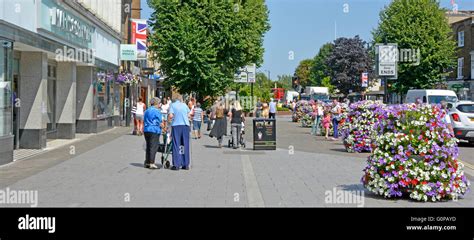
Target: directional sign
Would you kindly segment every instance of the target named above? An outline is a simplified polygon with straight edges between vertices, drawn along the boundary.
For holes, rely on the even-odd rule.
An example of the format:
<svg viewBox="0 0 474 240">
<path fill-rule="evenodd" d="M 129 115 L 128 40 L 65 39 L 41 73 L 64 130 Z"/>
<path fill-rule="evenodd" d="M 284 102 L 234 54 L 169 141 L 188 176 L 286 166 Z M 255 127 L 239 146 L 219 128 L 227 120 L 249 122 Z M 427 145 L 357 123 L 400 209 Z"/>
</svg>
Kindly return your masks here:
<svg viewBox="0 0 474 240">
<path fill-rule="evenodd" d="M 239 69 L 234 76 L 234 82 L 245 83 L 255 83 L 256 65 L 254 64 L 244 67 L 240 68 Z"/>
</svg>

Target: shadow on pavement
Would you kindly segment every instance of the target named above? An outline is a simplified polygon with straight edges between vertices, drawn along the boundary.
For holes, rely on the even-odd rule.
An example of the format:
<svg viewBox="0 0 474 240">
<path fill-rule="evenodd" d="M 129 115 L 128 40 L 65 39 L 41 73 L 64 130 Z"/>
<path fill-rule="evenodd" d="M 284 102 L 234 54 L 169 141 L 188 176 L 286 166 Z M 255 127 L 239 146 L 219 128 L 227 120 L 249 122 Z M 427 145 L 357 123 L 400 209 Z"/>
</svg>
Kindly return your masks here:
<svg viewBox="0 0 474 240">
<path fill-rule="evenodd" d="M 216 145 L 204 145 L 204 147 L 209 148 L 214 148 L 218 149 L 220 148 Z M 221 147 L 224 148 L 224 147 L 225 146 Z"/>
</svg>

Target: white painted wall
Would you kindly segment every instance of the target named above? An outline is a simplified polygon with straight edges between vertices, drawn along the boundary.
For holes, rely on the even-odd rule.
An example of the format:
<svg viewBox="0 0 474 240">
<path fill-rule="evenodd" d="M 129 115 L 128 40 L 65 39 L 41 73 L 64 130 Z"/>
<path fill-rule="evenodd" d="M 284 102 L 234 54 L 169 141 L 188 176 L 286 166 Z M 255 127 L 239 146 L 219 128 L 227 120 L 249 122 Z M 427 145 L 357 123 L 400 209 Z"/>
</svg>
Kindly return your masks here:
<svg viewBox="0 0 474 240">
<path fill-rule="evenodd" d="M 0 19 L 11 23 L 18 26 L 26 29 L 33 32 L 36 32 L 37 24 L 37 5 L 40 4 L 38 0 L 0 0 Z"/>
</svg>

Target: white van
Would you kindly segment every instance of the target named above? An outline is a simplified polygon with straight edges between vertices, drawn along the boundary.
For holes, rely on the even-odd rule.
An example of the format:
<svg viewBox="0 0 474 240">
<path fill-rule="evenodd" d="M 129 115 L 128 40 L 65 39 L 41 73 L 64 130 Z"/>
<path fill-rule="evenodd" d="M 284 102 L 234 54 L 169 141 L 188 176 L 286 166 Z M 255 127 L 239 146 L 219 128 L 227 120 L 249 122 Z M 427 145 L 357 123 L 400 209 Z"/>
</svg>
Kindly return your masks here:
<svg viewBox="0 0 474 240">
<path fill-rule="evenodd" d="M 416 103 L 418 98 L 420 101 L 424 103 L 434 104 L 438 104 L 443 100 L 449 103 L 454 103 L 458 101 L 458 100 L 457 96 L 455 92 L 451 90 L 431 89 L 417 89 L 413 90 L 409 90 L 407 93 L 405 101 L 407 103 Z"/>
</svg>

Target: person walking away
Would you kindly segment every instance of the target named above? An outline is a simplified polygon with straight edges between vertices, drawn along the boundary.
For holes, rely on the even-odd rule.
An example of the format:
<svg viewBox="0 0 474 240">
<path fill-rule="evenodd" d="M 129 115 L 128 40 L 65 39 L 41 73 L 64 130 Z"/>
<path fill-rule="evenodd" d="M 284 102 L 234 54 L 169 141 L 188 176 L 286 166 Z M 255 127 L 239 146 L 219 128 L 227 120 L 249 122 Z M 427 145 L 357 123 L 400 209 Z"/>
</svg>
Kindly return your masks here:
<svg viewBox="0 0 474 240">
<path fill-rule="evenodd" d="M 195 139 L 200 139 L 201 137 L 201 127 L 204 120 L 204 112 L 201 108 L 201 104 L 198 102 L 194 108 L 193 119 L 193 127 L 194 135 Z"/>
<path fill-rule="evenodd" d="M 333 128 L 334 132 L 333 136 L 333 140 L 337 140 L 339 135 L 338 134 L 338 127 L 341 116 L 342 111 L 341 107 L 339 103 L 335 98 L 333 101 L 333 105 L 331 110 L 332 116 Z"/>
<path fill-rule="evenodd" d="M 220 149 L 222 146 L 223 136 L 226 135 L 227 125 L 225 115 L 225 110 L 224 106 L 222 102 L 220 102 L 216 109 L 215 122 L 215 123 L 209 135 L 211 137 L 216 137 L 218 141 L 218 145 Z"/>
<path fill-rule="evenodd" d="M 172 129 L 171 128 L 172 144 L 172 157 L 173 165 L 172 170 L 177 170 L 182 169 L 189 170 L 190 161 L 189 146 L 190 124 L 189 120 L 190 110 L 185 103 L 181 102 L 183 101 L 182 96 L 178 96 L 175 102 L 170 105 L 168 116 L 168 121 L 171 125 Z"/>
<path fill-rule="evenodd" d="M 263 105 L 261 99 L 259 98 L 256 104 L 256 118 L 258 118 L 262 117 Z"/>
<path fill-rule="evenodd" d="M 279 101 L 275 99 L 269 103 L 269 117 L 270 119 L 274 119 L 276 118 L 277 108 L 277 101 Z"/>
<path fill-rule="evenodd" d="M 331 122 L 331 114 L 328 112 L 326 112 L 323 119 L 322 124 L 325 130 L 325 138 L 328 139 L 329 135 L 329 130 Z"/>
<path fill-rule="evenodd" d="M 262 105 L 262 116 L 260 117 L 265 118 L 269 118 L 269 107 L 267 103 L 265 102 L 263 102 Z"/>
<path fill-rule="evenodd" d="M 136 111 L 137 127 L 137 135 L 139 135 L 139 136 L 143 134 L 143 119 L 144 113 L 146 109 L 146 105 L 147 104 L 143 103 L 143 99 L 140 97 L 136 107 Z"/>
<path fill-rule="evenodd" d="M 242 123 L 246 121 L 245 120 L 244 117 L 242 113 L 242 109 L 240 104 L 239 101 L 235 101 L 231 110 L 228 114 L 228 115 L 231 120 L 232 136 L 232 140 L 234 144 L 232 148 L 236 149 L 241 146 L 240 145 L 241 133 L 242 127 Z"/>
<path fill-rule="evenodd" d="M 144 135 L 146 143 L 146 153 L 144 167 L 152 169 L 159 169 L 155 164 L 155 158 L 160 142 L 160 135 L 162 131 L 163 121 L 162 114 L 160 109 L 160 99 L 156 98 L 152 98 L 150 101 L 150 105 L 151 107 L 146 110 L 144 114 Z"/>
<path fill-rule="evenodd" d="M 138 135 L 138 125 L 136 117 L 136 110 L 137 108 L 135 104 L 134 104 L 131 110 L 131 112 L 133 120 L 134 128 L 132 132 L 132 135 Z"/>
</svg>

